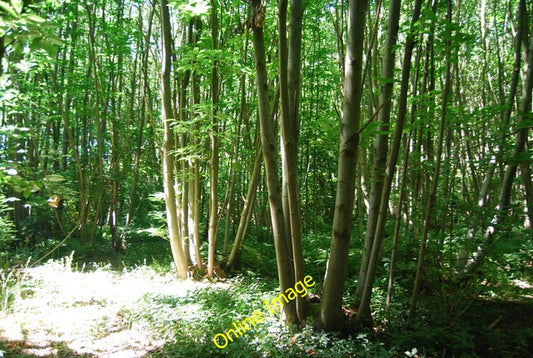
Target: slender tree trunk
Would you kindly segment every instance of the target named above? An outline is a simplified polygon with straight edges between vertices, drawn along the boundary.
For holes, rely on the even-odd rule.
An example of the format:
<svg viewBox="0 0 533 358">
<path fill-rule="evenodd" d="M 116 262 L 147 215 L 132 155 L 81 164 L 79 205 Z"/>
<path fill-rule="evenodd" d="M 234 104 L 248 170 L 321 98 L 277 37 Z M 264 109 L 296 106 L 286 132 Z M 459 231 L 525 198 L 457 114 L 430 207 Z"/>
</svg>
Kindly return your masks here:
<svg viewBox="0 0 533 358">
<path fill-rule="evenodd" d="M 434 220 L 434 209 L 439 180 L 445 132 L 447 119 L 446 118 L 448 106 L 448 99 L 452 84 L 452 64 L 450 59 L 451 53 L 451 40 L 448 39 L 446 45 L 446 71 L 445 82 L 442 97 L 442 101 L 440 119 L 440 124 L 438 138 L 438 142 L 435 167 L 428 199 L 425 210 L 424 226 L 419 251 L 416 274 L 411 300 L 409 315 L 410 318 L 414 318 L 416 314 L 417 302 L 424 268 L 427 243 L 430 229 Z M 452 5 L 451 0 L 448 0 L 447 20 L 451 25 L 452 15 Z"/>
<path fill-rule="evenodd" d="M 518 117 L 518 121 L 516 125 L 517 131 L 514 150 L 506 165 L 499 196 L 498 205 L 496 209 L 496 213 L 485 233 L 483 241 L 472 255 L 459 275 L 457 281 L 464 283 L 471 278 L 472 274 L 476 271 L 483 260 L 487 256 L 487 251 L 494 239 L 495 234 L 498 228 L 505 220 L 510 208 L 513 183 L 518 167 L 524 160 L 523 155 L 525 152 L 529 126 L 525 125 L 532 107 L 533 79 L 533 37 L 532 35 L 526 63 L 526 73 L 523 88 L 522 100 Z"/>
<path fill-rule="evenodd" d="M 72 112 L 70 107 L 72 102 L 71 97 L 68 93 L 64 99 L 57 82 L 54 82 L 54 92 L 58 94 L 57 102 L 58 108 L 58 112 L 61 117 L 63 126 L 63 135 L 64 139 L 63 144 L 65 148 L 62 149 L 63 158 L 65 161 L 68 156 L 68 150 L 71 150 L 74 161 L 77 174 L 77 188 L 79 192 L 79 209 L 78 222 L 80 233 L 80 241 L 84 243 L 87 233 L 88 219 L 90 207 L 87 205 L 88 195 L 85 179 L 85 171 L 80 154 L 80 150 L 76 145 L 75 137 L 73 132 L 69 115 Z M 64 64 L 63 67 L 67 67 L 68 73 L 72 73 L 76 65 L 76 58 L 71 48 L 68 65 Z M 78 39 L 77 32 L 77 22 L 72 23 L 71 40 L 72 48 L 75 48 Z M 62 125 L 58 123 L 57 133 L 55 136 L 54 142 L 59 146 L 59 127 Z M 70 88 L 72 84 L 72 78 L 69 75 L 66 86 Z M 78 13 L 78 8 L 76 7 L 74 13 L 77 17 Z M 66 168 L 65 164 L 62 168 Z M 59 164 L 58 160 L 56 163 Z"/>
<path fill-rule="evenodd" d="M 225 269 L 229 272 L 233 269 L 238 260 L 241 244 L 248 231 L 248 229 L 252 216 L 258 187 L 260 182 L 262 157 L 261 144 L 259 130 L 257 128 L 255 142 L 255 151 L 256 151 L 252 174 L 249 184 L 247 193 L 241 213 L 239 224 L 232 249 L 229 256 Z M 271 121 L 274 122 L 274 114 L 277 113 L 279 106 L 279 86 L 275 90 L 273 109 L 271 115 L 272 116 Z"/>
<path fill-rule="evenodd" d="M 287 20 L 287 16 L 288 0 L 280 0 L 278 3 L 278 14 L 279 52 L 279 78 L 280 88 L 281 110 L 281 146 L 280 146 L 282 165 L 282 202 L 285 224 L 285 228 L 287 232 L 287 236 L 291 238 L 292 243 L 291 228 L 291 223 L 289 197 L 289 165 L 287 162 L 293 153 L 286 153 L 292 150 L 291 134 L 288 134 L 290 130 L 286 128 L 290 126 L 289 113 L 288 70 Z M 293 167 L 291 168 L 294 172 L 297 169 Z M 292 244 L 291 245 L 291 253 L 292 251 Z"/>
<path fill-rule="evenodd" d="M 88 38 L 91 69 L 94 79 L 94 116 L 96 120 L 97 136 L 96 134 L 97 150 L 97 161 L 98 183 L 95 187 L 96 191 L 95 195 L 96 201 L 92 226 L 89 235 L 90 244 L 92 245 L 97 232 L 97 226 L 102 224 L 103 200 L 107 194 L 105 189 L 106 185 L 104 171 L 104 153 L 105 132 L 107 113 L 105 103 L 107 99 L 104 96 L 103 84 L 99 70 L 98 62 L 95 39 L 96 39 L 96 28 L 97 24 L 96 15 L 96 5 L 86 4 L 89 28 Z M 102 11 L 103 17 L 106 11 Z"/>
<path fill-rule="evenodd" d="M 402 175 L 399 198 L 396 210 L 396 216 L 394 226 L 393 240 L 392 245 L 388 281 L 386 303 L 387 308 L 389 308 L 394 292 L 394 284 L 395 272 L 398 254 L 398 249 L 400 238 L 400 231 L 402 220 L 402 213 L 406 194 L 408 166 L 409 160 L 409 148 L 413 131 L 411 130 L 407 139 L 406 144 L 403 165 L 402 171 L 403 175 Z"/>
<path fill-rule="evenodd" d="M 527 217 L 525 219 L 525 223 L 524 227 L 527 229 L 532 229 L 533 225 L 533 185 L 531 171 L 530 162 L 523 162 L 521 169 L 524 186 L 525 196 L 525 209 Z M 524 151 L 526 152 L 528 151 L 527 144 L 528 144 L 526 141 L 526 147 Z"/>
<path fill-rule="evenodd" d="M 240 105 L 237 135 L 238 138 L 233 147 L 232 160 L 230 166 L 230 175 L 232 183 L 230 196 L 228 199 L 226 218 L 226 226 L 224 236 L 223 256 L 227 257 L 225 265 L 226 267 L 229 260 L 228 253 L 229 249 L 230 231 L 233 221 L 233 214 L 236 202 L 235 195 L 235 187 L 237 180 L 237 174 L 234 166 L 238 160 L 241 150 L 241 145 L 244 141 L 243 137 L 249 133 L 249 126 L 247 106 L 247 74 L 242 72 L 239 83 Z M 246 56 L 248 53 L 248 47 L 249 43 L 248 36 L 246 36 L 243 53 L 241 54 L 243 57 L 243 65 L 246 61 Z M 256 155 L 261 155 L 260 148 L 256 148 Z M 246 127 L 243 126 L 243 121 L 247 123 Z M 246 130 L 244 135 L 242 130 Z M 256 140 L 260 137 L 256 136 Z M 239 221 L 239 226 L 241 225 Z M 235 237 L 236 242 L 237 237 Z"/>
<path fill-rule="evenodd" d="M 281 195 L 281 184 L 278 176 L 277 151 L 274 124 L 271 120 L 268 90 L 268 80 L 266 66 L 263 26 L 265 14 L 265 9 L 260 0 L 252 0 L 250 23 L 253 33 L 253 40 L 256 69 L 256 78 L 259 106 L 259 119 L 261 131 L 261 141 L 264 160 L 270 210 L 276 253 L 278 273 L 282 292 L 294 285 L 294 274 L 290 252 L 290 239 L 287 235 L 283 214 Z M 294 324 L 297 320 L 295 303 L 292 301 L 283 306 L 287 322 Z"/>
<path fill-rule="evenodd" d="M 400 150 L 405 119 L 405 111 L 401 111 L 396 124 L 394 140 L 388 165 L 386 167 L 386 158 L 388 146 L 388 134 L 378 134 L 375 145 L 374 173 L 376 174 L 377 183 L 373 183 L 381 193 L 371 198 L 379 202 L 372 203 L 370 207 L 375 206 L 379 209 L 375 212 L 375 227 L 371 228 L 367 226 L 367 230 L 371 231 L 373 237 L 370 238 L 369 249 L 367 256 L 368 267 L 361 269 L 366 275 L 359 284 L 363 290 L 355 322 L 356 326 L 366 321 L 371 321 L 370 308 L 370 303 L 375 273 L 379 259 L 381 244 L 384 234 L 384 228 L 389 206 L 389 199 L 397 160 Z M 383 77 L 386 82 L 381 88 L 380 103 L 383 106 L 379 114 L 380 133 L 388 133 L 392 106 L 393 85 L 395 61 L 395 49 L 397 38 L 401 5 L 401 0 L 391 0 L 389 14 L 389 26 L 383 62 Z M 406 53 L 412 55 L 412 43 L 407 43 Z M 419 8 L 415 8 L 414 16 L 418 17 Z M 410 67 L 404 69 L 408 75 L 410 71 Z M 399 105 L 405 105 L 404 101 Z"/>
<path fill-rule="evenodd" d="M 120 184 L 121 180 L 120 175 L 121 147 L 119 131 L 119 111 L 121 107 L 122 98 L 119 97 L 117 102 L 117 97 L 113 95 L 110 100 L 112 107 L 112 112 L 109 120 L 111 148 L 111 192 L 109 206 L 108 221 L 111 239 L 111 245 L 114 252 L 120 252 L 126 250 L 119 238 L 118 232 L 119 218 L 119 198 Z M 110 86 L 112 93 L 116 93 L 119 88 L 124 88 L 123 72 L 119 71 L 115 74 L 114 70 L 111 70 Z M 116 19 L 116 24 L 117 28 L 121 28 L 123 19 L 124 5 L 123 1 L 119 1 Z M 123 53 L 119 51 L 116 68 L 122 69 L 124 57 Z M 113 59 L 111 57 L 108 62 L 113 63 Z M 135 72 L 132 77 L 135 78 Z"/>
<path fill-rule="evenodd" d="M 217 61 L 215 61 L 212 66 L 211 80 L 212 120 L 211 146 L 210 181 L 210 195 L 209 224 L 208 239 L 209 243 L 208 258 L 207 277 L 213 277 L 216 253 L 217 233 L 219 215 L 218 206 L 218 180 L 219 160 L 218 156 L 219 126 L 217 116 L 217 109 L 219 98 L 219 81 L 218 76 Z M 218 29 L 217 0 L 211 0 L 211 18 L 212 50 L 218 51 Z"/>
<path fill-rule="evenodd" d="M 378 132 L 373 149 L 373 163 L 370 196 L 369 210 L 366 229 L 363 253 L 355 295 L 355 306 L 359 305 L 365 288 L 367 276 L 378 217 L 385 179 L 385 174 L 390 125 L 390 114 L 392 106 L 391 100 L 393 89 L 395 58 L 395 46 L 397 39 L 400 9 L 401 1 L 395 0 L 390 2 L 389 15 L 389 20 L 387 38 L 384 51 L 383 68 L 383 80 L 387 82 L 382 85 L 379 100 L 379 108 L 378 121 L 379 127 Z"/>
<path fill-rule="evenodd" d="M 139 132 L 137 136 L 134 162 L 133 177 L 131 187 L 128 210 L 126 218 L 126 227 L 130 226 L 134 214 L 137 201 L 137 191 L 139 179 L 139 174 L 143 143 L 143 135 L 146 118 L 146 112 L 148 104 L 147 97 L 148 99 L 149 83 L 148 72 L 149 46 L 152 35 L 152 26 L 155 10 L 155 6 L 152 6 L 149 13 L 147 29 L 146 30 L 146 36 L 143 40 L 143 44 L 139 46 L 144 49 L 141 60 L 141 76 L 142 74 L 141 89 L 142 103 L 140 103 L 141 109 L 139 127 Z M 142 22 L 143 15 L 141 10 L 139 13 L 139 21 L 140 31 L 144 32 L 142 27 L 143 21 Z"/>
<path fill-rule="evenodd" d="M 199 269 L 203 268 L 203 262 L 200 251 L 201 243 L 200 228 L 201 198 L 202 194 L 200 172 L 200 159 L 194 156 L 189 163 L 189 171 L 188 175 L 190 179 L 188 185 L 188 191 L 189 195 L 188 202 L 188 231 L 190 246 L 192 245 L 191 255 L 193 255 L 196 262 L 196 267 Z M 194 106 L 199 105 L 201 101 L 200 86 L 200 76 L 195 70 L 190 73 L 191 90 L 192 102 Z M 189 22 L 189 44 L 197 43 L 199 40 L 199 34 L 201 26 L 201 19 L 195 18 Z M 199 138 L 200 126 L 199 122 L 193 125 L 193 132 L 190 136 L 190 144 L 195 148 L 199 148 L 201 139 Z M 181 101 L 185 101 L 185 97 Z"/>
<path fill-rule="evenodd" d="M 361 118 L 362 76 L 362 61 L 364 33 L 368 0 L 349 0 L 348 43 L 346 54 L 343 113 L 341 127 L 338 169 L 338 177 L 332 237 L 329 256 L 323 288 L 323 295 L 317 319 L 318 327 L 328 331 L 339 331 L 344 329 L 342 311 L 342 299 L 347 268 L 353 207 L 354 202 L 356 167 L 359 145 L 359 130 Z"/>
<path fill-rule="evenodd" d="M 260 181 L 261 167 L 261 150 L 260 143 L 258 140 L 258 144 L 256 147 L 256 153 L 252 171 L 252 175 L 250 181 L 246 197 L 242 211 L 234 243 L 229 256 L 228 261 L 225 267 L 225 271 L 229 272 L 233 269 L 236 263 L 242 242 L 246 234 L 252 216 L 256 195 L 258 185 Z"/>
<path fill-rule="evenodd" d="M 172 107 L 172 95 L 170 83 L 171 67 L 172 58 L 171 53 L 171 43 L 172 39 L 171 35 L 170 18 L 167 0 L 161 0 L 160 4 L 162 33 L 162 49 L 163 47 L 162 60 L 161 85 L 162 89 L 162 117 L 164 134 L 162 151 L 163 161 L 163 180 L 165 196 L 167 223 L 172 254 L 177 268 L 178 277 L 186 280 L 188 271 L 186 256 L 183 249 L 180 235 L 179 224 L 179 220 L 177 212 L 176 195 L 174 187 L 174 156 L 173 152 L 175 143 L 171 121 L 175 120 Z"/>
<path fill-rule="evenodd" d="M 284 206 L 284 213 L 286 228 L 291 239 L 295 276 L 295 282 L 304 279 L 301 217 L 298 176 L 299 105 L 302 29 L 303 5 L 301 0 L 291 0 L 290 20 L 291 28 L 288 41 L 286 25 L 287 11 L 287 0 L 282 0 L 280 4 L 279 19 L 280 44 L 280 85 L 282 114 L 281 118 L 283 178 L 283 191 L 286 195 L 287 202 Z M 296 300 L 298 319 L 304 321 L 306 297 L 298 296 Z"/>
<path fill-rule="evenodd" d="M 7 46 L 5 44 L 5 36 L 0 36 L 0 78 L 3 74 L 3 58 L 4 58 Z"/>
</svg>

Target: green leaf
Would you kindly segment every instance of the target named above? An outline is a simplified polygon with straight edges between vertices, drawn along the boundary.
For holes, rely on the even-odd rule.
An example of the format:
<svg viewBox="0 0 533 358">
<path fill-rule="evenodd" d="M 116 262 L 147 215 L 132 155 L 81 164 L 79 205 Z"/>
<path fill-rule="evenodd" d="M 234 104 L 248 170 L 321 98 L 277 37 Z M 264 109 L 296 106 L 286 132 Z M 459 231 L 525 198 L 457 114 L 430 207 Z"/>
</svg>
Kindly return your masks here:
<svg viewBox="0 0 533 358">
<path fill-rule="evenodd" d="M 55 174 L 50 174 L 45 177 L 46 180 L 52 182 L 60 182 L 65 180 L 65 178 L 63 176 Z"/>
<path fill-rule="evenodd" d="M 182 12 L 188 13 L 192 16 L 200 16 L 209 12 L 210 8 L 210 7 L 207 1 L 203 0 L 192 0 L 178 6 L 178 9 Z"/>
<path fill-rule="evenodd" d="M 17 12 L 7 3 L 3 1 L 0 1 L 0 9 L 2 9 L 12 16 L 12 17 L 17 18 L 18 16 Z"/>
<path fill-rule="evenodd" d="M 22 12 L 23 5 L 23 1 L 21 0 L 11 0 L 11 3 L 14 10 L 19 14 Z"/>
<path fill-rule="evenodd" d="M 55 45 L 60 46 L 64 45 L 64 41 L 60 38 L 56 36 L 49 34 L 48 34 L 46 38 L 46 41 L 51 44 Z"/>
<path fill-rule="evenodd" d="M 42 48 L 42 37 L 37 37 L 31 42 L 30 49 L 31 51 L 35 51 Z"/>
<path fill-rule="evenodd" d="M 29 189 L 24 189 L 22 193 L 25 199 L 27 199 L 31 194 L 31 190 Z"/>
<path fill-rule="evenodd" d="M 31 22 L 36 23 L 42 23 L 46 21 L 47 20 L 39 16 L 32 14 L 25 14 L 21 17 Z"/>
<path fill-rule="evenodd" d="M 44 40 L 46 41 L 42 41 L 41 48 L 45 50 L 49 56 L 49 57 L 53 59 L 54 58 L 57 56 L 58 49 L 57 46 L 56 46 L 51 43 L 47 41 L 48 39 Z"/>
<path fill-rule="evenodd" d="M 426 9 L 423 9 L 421 13 L 422 13 L 422 17 L 426 18 L 431 21 L 436 22 L 438 21 L 438 19 L 434 12 L 429 8 L 424 8 Z"/>
</svg>

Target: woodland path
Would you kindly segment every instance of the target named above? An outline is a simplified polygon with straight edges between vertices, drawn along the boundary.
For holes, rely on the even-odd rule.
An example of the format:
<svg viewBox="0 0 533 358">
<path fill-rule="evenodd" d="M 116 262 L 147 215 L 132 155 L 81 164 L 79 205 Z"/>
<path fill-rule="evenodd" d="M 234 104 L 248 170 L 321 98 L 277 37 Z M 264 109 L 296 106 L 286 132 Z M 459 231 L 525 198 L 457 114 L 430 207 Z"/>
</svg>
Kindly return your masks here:
<svg viewBox="0 0 533 358">
<path fill-rule="evenodd" d="M 147 294 L 155 294 L 170 295 L 175 297 L 184 296 L 190 291 L 208 284 L 199 282 L 185 281 L 178 281 L 170 274 L 162 275 L 145 266 L 120 274 L 108 269 L 97 268 L 81 272 L 71 270 L 69 263 L 53 262 L 46 265 L 25 270 L 27 276 L 24 281 L 23 296 L 15 301 L 9 312 L 0 314 L 0 340 L 7 348 L 4 357 L 84 357 L 127 358 L 142 357 L 164 345 L 165 341 L 172 339 L 170 331 L 167 337 L 152 331 L 149 327 L 131 319 L 127 313 Z"/>
</svg>

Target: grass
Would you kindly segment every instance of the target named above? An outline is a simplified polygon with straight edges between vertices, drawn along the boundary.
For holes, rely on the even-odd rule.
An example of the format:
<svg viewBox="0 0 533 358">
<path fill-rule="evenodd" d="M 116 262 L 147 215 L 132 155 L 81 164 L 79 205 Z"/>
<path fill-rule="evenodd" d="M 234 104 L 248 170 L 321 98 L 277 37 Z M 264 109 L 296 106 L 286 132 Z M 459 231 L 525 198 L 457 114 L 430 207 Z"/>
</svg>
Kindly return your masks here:
<svg viewBox="0 0 533 358">
<path fill-rule="evenodd" d="M 224 349 L 217 348 L 212 341 L 214 335 L 231 328 L 234 321 L 248 316 L 256 309 L 263 307 L 262 300 L 276 295 L 276 280 L 265 280 L 252 276 L 232 278 L 226 282 L 200 282 L 176 280 L 170 270 L 163 272 L 160 267 L 141 265 L 117 272 L 108 265 L 76 265 L 70 256 L 59 260 L 52 260 L 40 266 L 20 269 L 9 305 L 0 314 L 0 356 L 11 357 L 241 357 L 329 356 L 335 349 L 338 356 L 355 356 L 352 351 L 357 347 L 356 341 L 341 340 L 330 334 L 312 332 L 310 328 L 297 332 L 282 324 L 279 316 L 266 316 L 265 321 Z"/>
<path fill-rule="evenodd" d="M 147 266 L 142 266 L 118 273 L 111 270 L 109 266 L 90 265 L 82 270 L 72 270 L 72 259 L 68 258 L 62 260 L 49 262 L 41 266 L 24 269 L 25 277 L 19 281 L 26 293 L 17 295 L 8 309 L 3 312 L 0 319 L 0 337 L 5 347 L 0 349 L 8 352 L 13 350 L 18 354 L 25 354 L 25 350 L 15 351 L 20 347 L 15 344 L 15 350 L 9 342 L 24 342 L 37 356 L 35 347 L 41 347 L 42 354 L 50 352 L 57 355 L 61 350 L 57 345 L 64 346 L 79 355 L 110 356 L 114 354 L 120 354 L 131 357 L 142 356 L 163 344 L 160 338 L 156 340 L 157 332 L 145 331 L 143 326 L 130 323 L 125 313 L 137 309 L 144 295 L 151 294 L 171 295 L 176 297 L 185 296 L 190 291 L 208 284 L 195 282 L 176 282 L 171 273 L 161 274 Z"/>
<path fill-rule="evenodd" d="M 406 305 L 398 299 L 391 312 L 374 307 L 374 312 L 382 312 L 376 318 L 380 331 L 362 332 L 356 336 L 343 337 L 314 330 L 311 324 L 299 331 L 283 325 L 279 316 L 264 314 L 266 320 L 223 349 L 217 348 L 212 341 L 215 334 L 228 330 L 236 320 L 250 316 L 254 310 L 263 308 L 262 300 L 278 295 L 277 280 L 257 277 L 250 273 L 221 282 L 176 280 L 173 272 L 159 264 L 149 265 L 141 264 L 118 271 L 109 264 L 75 264 L 72 255 L 35 267 L 24 267 L 10 271 L 2 270 L 2 287 L 8 298 L 0 314 L 0 357 L 107 357 L 111 358 L 222 357 L 481 357 L 528 357 L 533 349 L 533 306 L 530 301 L 532 286 L 522 280 L 517 287 L 523 295 L 523 300 L 496 301 L 487 296 L 473 301 L 469 310 L 458 318 L 445 318 L 435 309 L 422 310 L 417 321 L 407 322 L 403 319 Z M 377 288 L 375 304 L 380 305 L 380 292 Z M 427 300 L 426 308 L 435 305 Z M 319 284 L 312 291 L 317 293 Z"/>
</svg>

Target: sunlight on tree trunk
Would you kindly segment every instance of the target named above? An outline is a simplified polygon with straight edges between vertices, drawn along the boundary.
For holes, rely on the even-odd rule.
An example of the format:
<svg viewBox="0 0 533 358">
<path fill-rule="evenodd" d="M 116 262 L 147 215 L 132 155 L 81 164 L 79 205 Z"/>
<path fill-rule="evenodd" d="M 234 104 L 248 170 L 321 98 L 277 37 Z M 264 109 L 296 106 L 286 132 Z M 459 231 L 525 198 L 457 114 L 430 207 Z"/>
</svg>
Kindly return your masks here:
<svg viewBox="0 0 533 358">
<path fill-rule="evenodd" d="M 188 271 L 186 255 L 183 250 L 179 227 L 179 220 L 177 212 L 176 195 L 174 185 L 174 156 L 173 152 L 175 143 L 172 129 L 171 122 L 175 120 L 172 108 L 171 88 L 170 83 L 171 61 L 171 36 L 170 19 L 167 1 L 161 0 L 160 3 L 162 31 L 162 46 L 163 50 L 162 59 L 161 85 L 162 89 L 162 116 L 164 135 L 162 153 L 163 161 L 163 181 L 165 193 L 166 212 L 171 250 L 177 270 L 178 277 L 186 280 Z"/>
<path fill-rule="evenodd" d="M 214 272 L 217 238 L 219 217 L 218 202 L 218 189 L 219 153 L 218 149 L 219 135 L 219 126 L 217 117 L 218 113 L 217 109 L 219 98 L 219 83 L 218 76 L 217 61 L 215 60 L 212 65 L 211 82 L 211 91 L 212 109 L 211 121 L 212 126 L 211 141 L 210 180 L 210 190 L 209 227 L 208 238 L 209 244 L 207 276 L 213 278 Z M 212 50 L 218 51 L 218 27 L 217 0 L 211 0 L 211 22 Z"/>
<path fill-rule="evenodd" d="M 263 27 L 264 23 L 265 9 L 260 0 L 252 0 L 251 7 L 251 21 L 256 69 L 256 81 L 259 104 L 259 120 L 260 124 L 262 149 L 264 160 L 270 210 L 275 245 L 278 275 L 282 292 L 294 285 L 294 272 L 291 260 L 290 247 L 291 249 L 290 239 L 285 228 L 281 196 L 281 185 L 278 175 L 277 152 L 274 125 L 271 119 L 268 91 L 268 85 Z M 292 301 L 283 306 L 286 321 L 294 324 L 297 320 L 295 303 Z"/>
<path fill-rule="evenodd" d="M 356 167 L 359 143 L 359 130 L 361 117 L 362 69 L 362 60 L 364 31 L 368 0 L 349 0 L 348 43 L 346 54 L 344 98 L 338 165 L 338 179 L 332 237 L 330 251 L 323 288 L 323 295 L 317 320 L 318 327 L 328 331 L 342 331 L 344 321 L 341 310 L 344 284 L 346 277 L 354 200 Z"/>
</svg>

